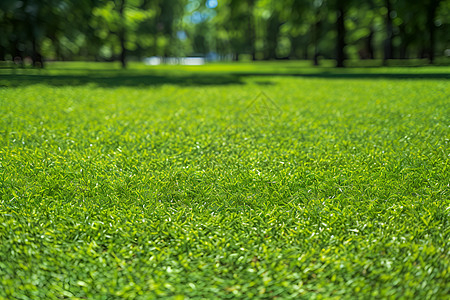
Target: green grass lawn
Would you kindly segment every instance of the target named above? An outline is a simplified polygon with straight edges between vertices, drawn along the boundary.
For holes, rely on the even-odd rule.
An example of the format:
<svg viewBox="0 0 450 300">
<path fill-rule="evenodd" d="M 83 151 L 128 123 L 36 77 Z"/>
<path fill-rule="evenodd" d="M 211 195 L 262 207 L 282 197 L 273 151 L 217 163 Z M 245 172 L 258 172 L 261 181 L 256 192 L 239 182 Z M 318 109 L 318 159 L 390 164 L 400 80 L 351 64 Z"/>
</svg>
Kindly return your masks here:
<svg viewBox="0 0 450 300">
<path fill-rule="evenodd" d="M 84 298 L 90 299 L 215 298 L 395 298 L 444 299 L 450 292 L 450 169 L 450 67 L 351 68 L 339 70 L 329 67 L 311 68 L 304 62 L 147 67 L 136 64 L 126 71 L 111 69 L 110 65 L 77 63 L 51 64 L 44 70 L 0 69 L 0 299 L 39 299 Z"/>
</svg>

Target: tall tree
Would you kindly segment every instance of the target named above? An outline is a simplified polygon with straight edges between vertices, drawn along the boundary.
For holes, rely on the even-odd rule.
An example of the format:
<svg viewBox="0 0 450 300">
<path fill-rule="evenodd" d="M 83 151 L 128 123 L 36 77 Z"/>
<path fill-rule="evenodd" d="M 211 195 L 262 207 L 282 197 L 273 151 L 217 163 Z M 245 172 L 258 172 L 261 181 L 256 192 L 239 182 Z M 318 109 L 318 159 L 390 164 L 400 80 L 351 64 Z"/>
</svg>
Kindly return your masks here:
<svg viewBox="0 0 450 300">
<path fill-rule="evenodd" d="M 337 33 L 336 54 L 336 66 L 340 68 L 344 67 L 344 61 L 346 57 L 345 51 L 346 41 L 345 43 L 346 31 L 345 23 L 347 4 L 346 0 L 336 0 L 336 10 L 337 16 L 336 29 Z"/>
<path fill-rule="evenodd" d="M 314 16 L 312 35 L 312 42 L 314 47 L 313 62 L 314 65 L 317 66 L 319 65 L 319 54 L 320 56 L 319 47 L 319 43 L 322 30 L 323 21 L 322 20 L 322 13 L 323 1 L 313 1 L 313 5 L 312 8 L 314 12 L 313 14 Z"/>
<path fill-rule="evenodd" d="M 269 18 L 267 22 L 266 40 L 267 44 L 267 49 L 265 57 L 266 60 L 276 59 L 277 42 L 279 34 L 279 30 L 281 25 L 279 18 L 279 13 L 277 10 L 273 9 Z"/>
<path fill-rule="evenodd" d="M 441 1 L 442 0 L 428 0 L 427 3 L 427 9 L 426 7 L 427 15 L 427 21 L 426 21 L 428 32 L 429 43 L 427 44 L 429 45 L 428 52 L 428 56 L 430 64 L 434 64 L 435 54 L 435 34 L 436 28 L 435 23 L 435 19 L 437 12 L 437 10 Z"/>
<path fill-rule="evenodd" d="M 391 0 L 385 0 L 386 16 L 385 14 L 386 26 L 386 37 L 384 43 L 384 59 L 383 57 L 384 64 L 387 64 L 387 60 L 393 58 L 393 46 L 392 42 L 393 38 L 393 25 L 392 21 L 393 13 L 392 7 Z"/>
<path fill-rule="evenodd" d="M 118 30 L 118 36 L 119 38 L 121 51 L 120 56 L 120 60 L 122 68 L 126 68 L 127 64 L 126 59 L 126 51 L 127 53 L 126 44 L 126 19 L 124 9 L 125 11 L 126 0 L 119 0 L 118 6 L 118 10 L 120 19 L 120 27 Z"/>
<path fill-rule="evenodd" d="M 256 42 L 255 21 L 255 4 L 256 0 L 248 0 L 248 13 L 247 11 L 248 17 L 248 23 L 247 28 L 248 26 L 249 42 L 249 47 L 251 56 L 253 61 L 257 60 L 256 59 L 256 50 L 255 46 Z"/>
</svg>

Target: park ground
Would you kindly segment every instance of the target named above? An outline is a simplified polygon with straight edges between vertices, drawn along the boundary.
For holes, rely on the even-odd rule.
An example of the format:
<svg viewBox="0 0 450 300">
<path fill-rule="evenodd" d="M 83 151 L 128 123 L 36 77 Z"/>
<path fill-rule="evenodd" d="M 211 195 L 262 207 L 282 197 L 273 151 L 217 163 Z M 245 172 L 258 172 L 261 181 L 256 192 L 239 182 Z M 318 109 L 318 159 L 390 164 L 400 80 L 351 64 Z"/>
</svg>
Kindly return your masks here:
<svg viewBox="0 0 450 300">
<path fill-rule="evenodd" d="M 304 62 L 268 62 L 195 66 L 145 66 L 133 63 L 128 70 L 102 63 L 49 63 L 44 70 L 0 68 L 0 299 L 119 299 L 277 298 L 281 299 L 360 298 L 444 299 L 450 292 L 450 187 L 449 171 L 450 113 L 450 67 L 444 66 L 333 68 L 327 65 L 315 68 Z"/>
</svg>

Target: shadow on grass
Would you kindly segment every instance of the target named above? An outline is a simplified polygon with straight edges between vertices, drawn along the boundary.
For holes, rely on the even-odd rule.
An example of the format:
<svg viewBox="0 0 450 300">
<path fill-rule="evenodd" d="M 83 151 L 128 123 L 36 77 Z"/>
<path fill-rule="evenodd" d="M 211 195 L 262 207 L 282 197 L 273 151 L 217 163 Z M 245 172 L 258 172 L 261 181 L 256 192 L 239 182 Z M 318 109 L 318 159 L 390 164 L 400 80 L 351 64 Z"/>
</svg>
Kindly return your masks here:
<svg viewBox="0 0 450 300">
<path fill-rule="evenodd" d="M 301 73 L 295 72 L 287 73 L 283 74 L 283 73 L 270 72 L 264 73 L 265 72 L 257 73 L 259 72 L 247 73 L 234 73 L 235 76 L 252 76 L 259 77 L 257 76 L 266 77 L 282 76 L 295 77 L 315 78 L 334 79 L 377 79 L 400 80 L 435 80 L 450 79 L 450 73 L 396 73 L 374 72 L 373 73 L 356 71 L 351 72 L 339 71 L 334 70 L 332 71 L 325 71 L 314 73 Z"/>
<path fill-rule="evenodd" d="M 22 71 L 20 73 L 0 74 L 0 87 L 15 87 L 42 84 L 56 86 L 75 86 L 92 85 L 109 88 L 124 87 L 145 87 L 166 85 L 193 86 L 234 85 L 245 84 L 244 78 L 249 77 L 260 77 L 261 80 L 257 79 L 255 83 L 259 85 L 269 85 L 273 83 L 264 79 L 277 76 L 284 77 L 298 77 L 313 78 L 336 79 L 377 79 L 400 80 L 441 80 L 450 79 L 450 74 L 446 73 L 391 73 L 374 71 L 370 72 L 359 69 L 346 69 L 342 70 L 336 69 L 325 70 L 323 69 L 319 70 L 309 69 L 303 73 L 297 71 L 284 69 L 277 72 L 268 71 L 254 72 L 212 72 L 208 73 L 200 71 L 188 72 L 181 70 L 177 72 L 175 71 L 165 72 L 158 74 L 153 73 L 149 75 L 149 71 L 121 71 L 99 70 L 82 70 L 75 74 L 67 74 L 69 70 L 60 75 L 50 73 L 45 70 L 36 72 L 36 70 L 28 74 Z"/>
<path fill-rule="evenodd" d="M 12 74 L 10 75 L 0 75 L 0 87 L 14 87 L 41 84 L 56 86 L 74 86 L 93 85 L 101 87 L 113 88 L 118 87 L 143 87 L 166 85 L 193 86 L 227 85 L 234 84 L 242 84 L 240 77 L 230 74 L 226 74 L 222 75 L 218 74 L 204 74 L 174 75 L 121 74 L 105 76 L 99 75 L 61 75 L 39 74 L 28 75 L 24 74 Z"/>
</svg>

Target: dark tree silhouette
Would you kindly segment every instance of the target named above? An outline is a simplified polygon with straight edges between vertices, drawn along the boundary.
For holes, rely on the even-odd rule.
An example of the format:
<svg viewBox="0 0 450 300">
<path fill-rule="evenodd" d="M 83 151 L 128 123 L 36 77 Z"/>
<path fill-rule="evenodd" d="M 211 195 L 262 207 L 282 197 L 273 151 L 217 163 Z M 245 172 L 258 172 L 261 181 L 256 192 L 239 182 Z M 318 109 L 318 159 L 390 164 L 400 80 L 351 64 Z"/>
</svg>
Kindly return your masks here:
<svg viewBox="0 0 450 300">
<path fill-rule="evenodd" d="M 393 35 L 393 29 L 392 16 L 393 12 L 392 9 L 391 0 L 385 0 L 386 14 L 385 18 L 386 22 L 386 37 L 384 43 L 384 58 L 383 60 L 384 64 L 387 64 L 387 60 L 393 58 L 393 49 L 392 45 Z"/>
<path fill-rule="evenodd" d="M 442 0 L 428 0 L 427 11 L 427 24 L 429 43 L 428 55 L 430 64 L 434 64 L 435 52 L 435 33 L 436 27 L 434 22 L 435 20 L 437 10 L 441 1 Z"/>
<path fill-rule="evenodd" d="M 121 51 L 120 56 L 120 60 L 122 68 L 126 68 L 127 65 L 126 60 L 126 51 L 127 53 L 126 44 L 126 27 L 125 23 L 126 23 L 124 12 L 125 7 L 126 3 L 126 0 L 119 0 L 119 9 L 120 23 L 121 21 L 120 28 L 118 34 L 118 35 L 120 42 Z"/>
<path fill-rule="evenodd" d="M 337 33 L 337 41 L 336 45 L 337 49 L 336 58 L 336 66 L 340 68 L 344 67 L 345 53 L 345 48 L 346 44 L 345 41 L 346 29 L 345 25 L 346 9 L 346 0 L 337 0 L 337 5 L 336 9 L 337 17 L 336 27 Z"/>
</svg>

